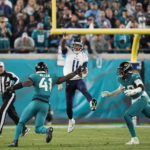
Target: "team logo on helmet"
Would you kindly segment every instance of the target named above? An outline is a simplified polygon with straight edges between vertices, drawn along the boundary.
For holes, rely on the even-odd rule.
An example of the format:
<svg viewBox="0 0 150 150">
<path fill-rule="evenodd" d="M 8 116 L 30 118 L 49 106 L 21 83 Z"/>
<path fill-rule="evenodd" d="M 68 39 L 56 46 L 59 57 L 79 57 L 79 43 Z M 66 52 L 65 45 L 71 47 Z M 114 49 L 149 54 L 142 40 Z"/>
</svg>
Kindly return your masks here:
<svg viewBox="0 0 150 150">
<path fill-rule="evenodd" d="M 44 62 L 40 62 L 36 64 L 38 65 L 35 66 L 36 73 L 37 72 L 41 71 L 47 73 L 48 72 L 48 68 L 46 64 Z"/>
<path fill-rule="evenodd" d="M 118 76 L 121 78 L 126 78 L 131 74 L 133 69 L 131 63 L 127 62 L 122 62 L 124 63 L 121 63 L 117 69 Z"/>
</svg>

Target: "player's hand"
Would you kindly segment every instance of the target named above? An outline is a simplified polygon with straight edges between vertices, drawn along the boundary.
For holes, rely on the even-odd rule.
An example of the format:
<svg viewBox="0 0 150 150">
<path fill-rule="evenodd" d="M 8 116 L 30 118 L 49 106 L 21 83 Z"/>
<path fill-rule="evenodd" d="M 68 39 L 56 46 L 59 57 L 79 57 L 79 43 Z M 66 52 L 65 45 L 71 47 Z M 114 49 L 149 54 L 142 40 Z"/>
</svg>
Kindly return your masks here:
<svg viewBox="0 0 150 150">
<path fill-rule="evenodd" d="M 79 66 L 79 68 L 77 68 L 77 69 L 74 73 L 79 75 L 83 72 L 85 71 L 86 67 L 84 66 Z"/>
<path fill-rule="evenodd" d="M 134 90 L 125 90 L 124 92 L 126 96 L 131 96 L 136 94 L 137 92 Z"/>
<path fill-rule="evenodd" d="M 66 38 L 67 35 L 65 31 L 63 34 L 63 39 L 67 39 Z"/>
<path fill-rule="evenodd" d="M 102 93 L 101 91 L 101 96 L 104 97 L 111 96 L 111 93 L 107 91 L 103 91 Z"/>
<path fill-rule="evenodd" d="M 88 70 L 86 66 L 84 72 L 82 72 L 78 75 L 82 78 L 84 78 L 88 76 Z"/>
<path fill-rule="evenodd" d="M 58 87 L 59 92 L 60 91 L 63 90 L 63 84 L 59 84 Z"/>
<path fill-rule="evenodd" d="M 6 93 L 11 93 L 15 90 L 13 90 L 13 86 L 10 87 L 6 89 Z"/>
</svg>

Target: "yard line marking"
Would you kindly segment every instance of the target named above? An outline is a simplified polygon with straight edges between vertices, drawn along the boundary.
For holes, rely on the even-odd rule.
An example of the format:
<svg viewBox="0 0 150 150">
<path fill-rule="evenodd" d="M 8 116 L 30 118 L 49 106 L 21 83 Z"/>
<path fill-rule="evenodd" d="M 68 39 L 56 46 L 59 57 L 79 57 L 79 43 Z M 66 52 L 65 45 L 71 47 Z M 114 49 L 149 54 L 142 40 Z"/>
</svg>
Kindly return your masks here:
<svg viewBox="0 0 150 150">
<path fill-rule="evenodd" d="M 75 128 L 80 128 L 85 129 L 94 128 L 98 129 L 101 128 L 99 129 L 104 128 L 125 128 L 128 126 L 124 125 L 76 125 Z M 60 129 L 65 129 L 69 127 L 66 125 L 52 125 L 53 128 Z M 139 126 L 139 125 L 134 127 L 139 128 L 150 128 L 150 125 L 143 125 Z M 16 126 L 4 126 L 5 129 L 12 129 L 16 128 Z M 35 127 L 31 125 L 30 127 L 30 125 L 27 127 L 32 128 L 33 128 Z"/>
</svg>

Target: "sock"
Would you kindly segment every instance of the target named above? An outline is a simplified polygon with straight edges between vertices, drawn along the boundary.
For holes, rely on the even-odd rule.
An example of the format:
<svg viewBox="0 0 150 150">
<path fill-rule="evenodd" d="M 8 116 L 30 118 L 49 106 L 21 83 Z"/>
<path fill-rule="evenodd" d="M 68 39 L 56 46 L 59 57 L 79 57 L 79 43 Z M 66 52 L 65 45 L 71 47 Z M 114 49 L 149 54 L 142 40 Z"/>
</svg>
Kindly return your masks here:
<svg viewBox="0 0 150 150">
<path fill-rule="evenodd" d="M 15 131 L 15 135 L 14 139 L 15 141 L 19 139 L 20 134 L 22 133 L 23 125 L 23 124 L 19 122 L 17 126 Z"/>
<path fill-rule="evenodd" d="M 124 118 L 126 122 L 127 126 L 132 137 L 132 138 L 136 137 L 135 129 L 132 121 L 132 117 L 128 115 L 125 115 Z"/>
</svg>

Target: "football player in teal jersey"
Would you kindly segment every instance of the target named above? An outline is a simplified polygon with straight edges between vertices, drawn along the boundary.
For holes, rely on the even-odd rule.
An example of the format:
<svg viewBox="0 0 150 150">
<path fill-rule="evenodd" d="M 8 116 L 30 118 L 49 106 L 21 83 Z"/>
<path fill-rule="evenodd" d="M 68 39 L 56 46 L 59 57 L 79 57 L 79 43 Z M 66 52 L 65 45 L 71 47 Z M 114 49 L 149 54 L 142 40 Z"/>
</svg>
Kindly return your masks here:
<svg viewBox="0 0 150 150">
<path fill-rule="evenodd" d="M 126 96 L 130 96 L 132 100 L 136 100 L 126 111 L 124 115 L 124 118 L 126 122 L 128 128 L 132 138 L 131 139 L 130 141 L 126 143 L 127 145 L 138 144 L 139 144 L 139 140 L 136 136 L 135 130 L 134 127 L 132 120 L 132 117 L 137 116 L 141 111 L 146 117 L 150 118 L 150 112 L 149 97 L 144 89 L 144 86 L 140 76 L 139 73 L 134 73 L 134 71 L 131 64 L 128 62 L 124 62 L 120 64 L 117 71 L 118 73 L 118 80 L 120 83 L 120 87 L 116 90 L 112 92 L 105 91 L 101 93 L 102 97 L 109 96 L 115 96 L 121 93 L 122 92 L 124 92 Z"/>
<path fill-rule="evenodd" d="M 36 66 L 35 68 L 36 72 L 35 74 L 30 75 L 28 80 L 24 82 L 20 83 L 17 84 L 9 88 L 8 91 L 11 91 L 23 88 L 24 87 L 34 86 L 35 93 L 32 100 L 28 105 L 23 111 L 20 118 L 19 122 L 16 128 L 15 133 L 14 141 L 10 144 L 7 146 L 12 147 L 17 147 L 20 134 L 21 134 L 23 126 L 25 125 L 27 121 L 28 121 L 34 116 L 36 116 L 35 125 L 35 132 L 37 133 L 46 134 L 46 142 L 48 143 L 51 141 L 52 137 L 53 128 L 51 127 L 48 128 L 44 127 L 44 124 L 49 107 L 49 100 L 51 93 L 52 88 L 55 84 L 59 84 L 68 80 L 72 78 L 78 74 L 80 74 L 84 71 L 85 71 L 83 66 L 81 66 L 75 71 L 74 72 L 62 77 L 57 77 L 56 75 L 48 73 L 48 69 L 47 65 L 43 62 L 39 62 Z"/>
</svg>

